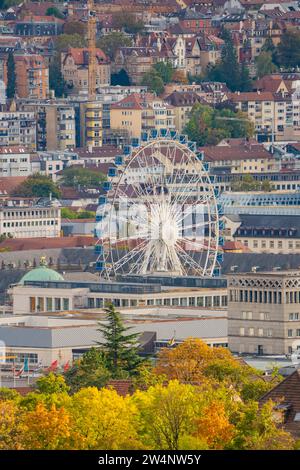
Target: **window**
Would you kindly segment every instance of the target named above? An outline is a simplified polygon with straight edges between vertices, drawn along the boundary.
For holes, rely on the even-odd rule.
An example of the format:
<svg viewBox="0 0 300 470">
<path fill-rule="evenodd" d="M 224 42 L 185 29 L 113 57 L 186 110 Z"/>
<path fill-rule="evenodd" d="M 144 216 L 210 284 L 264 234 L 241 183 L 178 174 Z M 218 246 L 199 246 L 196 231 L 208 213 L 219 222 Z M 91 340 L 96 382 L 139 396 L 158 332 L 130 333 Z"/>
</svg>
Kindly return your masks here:
<svg viewBox="0 0 300 470">
<path fill-rule="evenodd" d="M 298 411 L 295 415 L 294 420 L 295 421 L 299 422 L 300 420 L 300 414 Z"/>
<path fill-rule="evenodd" d="M 245 334 L 245 330 L 242 326 L 240 329 L 240 336 L 244 336 Z"/>
<path fill-rule="evenodd" d="M 260 328 L 258 330 L 258 336 L 263 336 L 263 330 L 264 329 Z"/>
<path fill-rule="evenodd" d="M 273 334 L 273 330 L 272 329 L 268 329 L 267 331 L 267 335 L 268 337 L 272 337 Z"/>
<path fill-rule="evenodd" d="M 254 328 L 249 328 L 249 336 L 254 336 Z"/>
<path fill-rule="evenodd" d="M 293 330 L 292 329 L 288 329 L 288 337 L 292 337 L 293 335 Z"/>
</svg>

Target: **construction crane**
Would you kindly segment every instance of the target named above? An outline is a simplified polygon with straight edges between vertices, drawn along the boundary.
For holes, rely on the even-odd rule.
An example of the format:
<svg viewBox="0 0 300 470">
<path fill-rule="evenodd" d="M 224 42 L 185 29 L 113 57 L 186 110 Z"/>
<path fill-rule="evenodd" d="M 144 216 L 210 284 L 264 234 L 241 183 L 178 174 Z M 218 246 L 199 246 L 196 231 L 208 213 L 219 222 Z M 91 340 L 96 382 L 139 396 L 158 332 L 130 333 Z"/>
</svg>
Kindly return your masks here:
<svg viewBox="0 0 300 470">
<path fill-rule="evenodd" d="M 92 101 L 96 99 L 96 14 L 94 6 L 94 0 L 87 0 L 88 18 L 88 24 L 87 28 L 88 34 L 88 98 Z"/>
</svg>

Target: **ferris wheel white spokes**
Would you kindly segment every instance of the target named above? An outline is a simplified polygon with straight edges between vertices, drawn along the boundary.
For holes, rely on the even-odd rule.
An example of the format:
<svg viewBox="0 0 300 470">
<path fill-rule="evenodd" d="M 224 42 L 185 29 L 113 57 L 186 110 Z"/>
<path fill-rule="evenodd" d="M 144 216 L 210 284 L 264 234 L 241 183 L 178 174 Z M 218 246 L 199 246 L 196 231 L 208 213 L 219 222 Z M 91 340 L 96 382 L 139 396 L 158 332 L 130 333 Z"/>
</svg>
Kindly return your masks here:
<svg viewBox="0 0 300 470">
<path fill-rule="evenodd" d="M 202 163 L 191 149 L 177 140 L 173 140 L 165 137 L 146 142 L 124 158 L 119 157 L 119 173 L 112 169 L 114 179 L 108 186 L 107 196 L 97 212 L 96 232 L 98 237 L 96 248 L 98 255 L 96 266 L 102 275 L 109 277 L 125 273 L 145 275 L 156 273 L 167 273 L 179 275 L 191 275 L 212 276 L 216 274 L 219 259 L 218 250 L 220 242 L 218 208 L 213 187 Z"/>
</svg>

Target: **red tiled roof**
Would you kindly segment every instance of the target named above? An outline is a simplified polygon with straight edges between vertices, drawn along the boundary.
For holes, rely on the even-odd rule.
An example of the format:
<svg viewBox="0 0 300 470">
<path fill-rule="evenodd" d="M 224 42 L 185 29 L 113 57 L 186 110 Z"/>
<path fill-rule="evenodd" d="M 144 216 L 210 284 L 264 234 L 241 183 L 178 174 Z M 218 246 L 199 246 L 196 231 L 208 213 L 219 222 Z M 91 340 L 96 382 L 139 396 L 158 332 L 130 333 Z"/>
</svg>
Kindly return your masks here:
<svg viewBox="0 0 300 470">
<path fill-rule="evenodd" d="M 112 388 L 116 390 L 118 394 L 125 397 L 126 395 L 131 394 L 133 393 L 132 380 L 111 380 L 107 383 L 106 388 Z"/>
<path fill-rule="evenodd" d="M 204 157 L 205 161 L 241 160 L 258 159 L 269 159 L 273 157 L 263 146 L 258 144 L 256 145 L 246 144 L 248 145 L 242 145 L 238 147 L 217 146 L 213 146 L 201 147 L 201 149 L 204 153 Z"/>
<path fill-rule="evenodd" d="M 300 438 L 300 420 L 296 421 L 294 420 L 296 413 L 300 413 L 300 370 L 298 369 L 271 390 L 264 395 L 260 400 L 260 404 L 263 404 L 270 400 L 271 400 L 276 402 L 280 400 L 282 405 L 287 405 L 287 407 L 284 424 L 285 429 L 296 437 Z"/>
<path fill-rule="evenodd" d="M 111 109 L 127 109 L 142 110 L 143 108 L 142 104 L 141 103 L 141 96 L 136 93 L 132 93 L 117 103 L 111 105 Z"/>
<path fill-rule="evenodd" d="M 89 246 L 93 246 L 95 242 L 94 237 L 88 236 L 73 236 L 71 237 L 43 238 L 44 237 L 30 238 L 23 238 L 7 239 L 0 243 L 0 249 L 7 248 L 11 251 L 16 251 L 35 250 L 55 248 L 71 248 Z"/>
<path fill-rule="evenodd" d="M 28 178 L 24 176 L 17 176 L 15 177 L 0 177 L 0 193 L 1 195 L 5 194 L 9 195 L 13 193 L 16 188 Z"/>
<path fill-rule="evenodd" d="M 66 57 L 70 55 L 72 56 L 76 65 L 87 65 L 87 60 L 89 52 L 87 48 L 77 48 L 69 47 Z M 97 48 L 96 51 L 96 56 L 98 60 L 104 62 L 109 62 L 108 58 L 105 54 L 101 49 Z"/>
<path fill-rule="evenodd" d="M 246 101 L 273 101 L 274 99 L 274 95 L 272 92 L 266 91 L 264 92 L 241 92 L 231 93 L 229 94 L 229 98 L 230 100 L 235 102 Z"/>
</svg>

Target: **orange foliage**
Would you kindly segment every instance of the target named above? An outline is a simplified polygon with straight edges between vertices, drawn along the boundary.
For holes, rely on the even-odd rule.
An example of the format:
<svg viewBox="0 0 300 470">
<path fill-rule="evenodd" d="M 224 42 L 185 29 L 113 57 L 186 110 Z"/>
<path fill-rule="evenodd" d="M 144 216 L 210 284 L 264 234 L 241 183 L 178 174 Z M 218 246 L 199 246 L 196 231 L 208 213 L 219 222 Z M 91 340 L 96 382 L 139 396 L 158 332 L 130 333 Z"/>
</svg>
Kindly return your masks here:
<svg viewBox="0 0 300 470">
<path fill-rule="evenodd" d="M 210 449 L 223 449 L 226 444 L 230 442 L 234 434 L 234 426 L 230 423 L 226 414 L 224 404 L 218 401 L 212 401 L 203 411 L 202 417 L 196 421 L 197 427 L 196 437 L 207 442 Z"/>
</svg>

